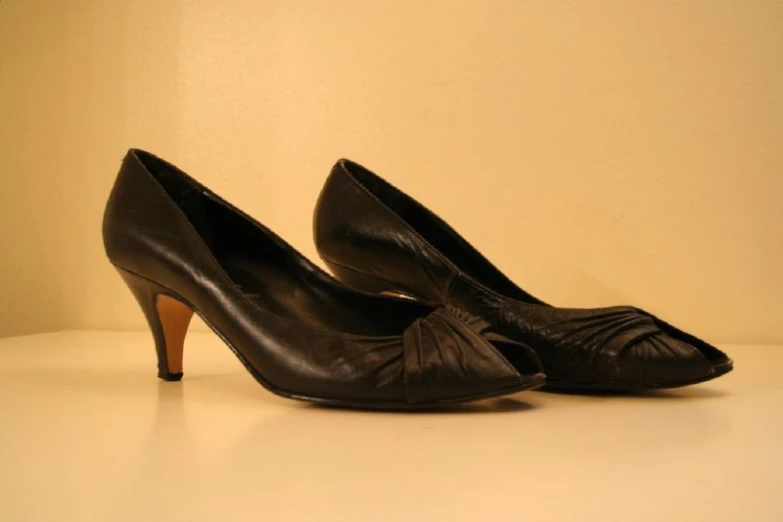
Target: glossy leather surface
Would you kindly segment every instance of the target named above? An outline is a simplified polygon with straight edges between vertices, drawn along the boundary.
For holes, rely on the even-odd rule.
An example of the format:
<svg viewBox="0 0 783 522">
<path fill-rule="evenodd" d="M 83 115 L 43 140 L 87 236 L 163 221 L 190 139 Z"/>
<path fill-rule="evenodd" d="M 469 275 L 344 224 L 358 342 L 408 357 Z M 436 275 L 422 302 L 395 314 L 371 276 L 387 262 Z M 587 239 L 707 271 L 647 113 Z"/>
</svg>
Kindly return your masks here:
<svg viewBox="0 0 783 522">
<path fill-rule="evenodd" d="M 397 291 L 440 306 L 447 304 L 484 319 L 498 332 L 535 350 L 542 361 L 550 386 L 567 388 L 638 389 L 679 386 L 708 380 L 731 370 L 732 362 L 721 351 L 636 307 L 618 307 L 591 309 L 574 309 L 553 307 L 527 293 L 513 283 L 442 220 L 418 203 L 370 171 L 348 160 L 341 160 L 335 165 L 321 193 L 314 217 L 314 237 L 319 254 L 339 279 L 355 287 L 370 291 Z"/>
<path fill-rule="evenodd" d="M 132 149 L 124 159 L 105 212 L 103 230 L 106 253 L 115 266 L 167 289 L 166 293 L 191 307 L 227 342 L 258 381 L 274 392 L 287 396 L 358 407 L 400 407 L 462 400 L 513 392 L 541 384 L 543 378 L 535 354 L 529 353 L 523 376 L 501 353 L 512 341 L 492 339 L 449 309 L 358 292 L 348 288 L 315 266 L 280 238 L 171 165 L 148 153 Z"/>
</svg>

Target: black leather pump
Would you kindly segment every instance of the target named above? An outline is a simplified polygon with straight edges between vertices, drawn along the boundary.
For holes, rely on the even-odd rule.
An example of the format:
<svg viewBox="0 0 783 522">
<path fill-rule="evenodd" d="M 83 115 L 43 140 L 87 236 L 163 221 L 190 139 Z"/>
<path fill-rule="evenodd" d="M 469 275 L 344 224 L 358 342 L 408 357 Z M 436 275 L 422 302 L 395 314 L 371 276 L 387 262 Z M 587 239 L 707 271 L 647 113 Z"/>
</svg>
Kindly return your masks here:
<svg viewBox="0 0 783 522">
<path fill-rule="evenodd" d="M 573 309 L 552 307 L 520 289 L 436 215 L 370 171 L 350 161 L 342 160 L 335 165 L 321 193 L 314 217 L 314 233 L 318 252 L 336 276 L 345 283 L 367 291 L 400 293 L 436 304 L 453 306 L 484 319 L 501 334 L 535 349 L 543 363 L 549 388 L 628 390 L 674 387 L 706 381 L 732 370 L 732 361 L 716 348 L 639 309 L 627 306 L 596 309 Z"/>
<path fill-rule="evenodd" d="M 192 312 L 197 312 L 230 347 L 251 374 L 266 388 L 279 395 L 334 405 L 364 408 L 403 409 L 496 396 L 542 385 L 544 380 L 536 354 L 488 330 L 486 323 L 447 307 L 435 308 L 424 304 L 363 293 L 348 288 L 308 261 L 280 238 L 170 164 L 146 152 L 132 149 L 124 159 L 105 212 L 103 230 L 106 253 L 138 300 L 151 328 L 157 349 L 159 376 L 168 381 L 182 378 L 182 349 Z"/>
</svg>

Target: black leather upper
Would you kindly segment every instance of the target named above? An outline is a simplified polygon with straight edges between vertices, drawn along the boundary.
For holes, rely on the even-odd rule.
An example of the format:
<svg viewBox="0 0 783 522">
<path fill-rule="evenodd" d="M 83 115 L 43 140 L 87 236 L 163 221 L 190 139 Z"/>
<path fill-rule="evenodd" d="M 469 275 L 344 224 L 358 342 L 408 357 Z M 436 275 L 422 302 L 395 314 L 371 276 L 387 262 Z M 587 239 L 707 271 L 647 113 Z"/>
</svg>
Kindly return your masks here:
<svg viewBox="0 0 783 522">
<path fill-rule="evenodd" d="M 718 349 L 637 308 L 621 307 L 594 309 L 573 309 L 552 307 L 519 288 L 443 221 L 420 204 L 367 169 L 347 160 L 341 160 L 335 165 L 322 190 L 314 215 L 314 237 L 319 254 L 341 280 L 362 289 L 399 291 L 437 305 L 448 304 L 487 320 L 497 332 L 534 349 L 541 359 L 550 384 L 571 387 L 629 389 L 673 386 L 703 381 L 731 370 L 731 361 Z"/>
<path fill-rule="evenodd" d="M 382 404 L 420 404 L 477 397 L 530 387 L 530 377 L 541 372 L 535 354 L 528 353 L 524 376 L 501 353 L 512 341 L 492 340 L 451 310 L 351 290 L 315 266 L 280 238 L 170 164 L 146 152 L 132 149 L 124 160 L 105 211 L 103 233 L 107 255 L 116 266 L 163 286 L 200 314 L 246 362 L 256 378 L 273 390 L 288 396 Z"/>
</svg>

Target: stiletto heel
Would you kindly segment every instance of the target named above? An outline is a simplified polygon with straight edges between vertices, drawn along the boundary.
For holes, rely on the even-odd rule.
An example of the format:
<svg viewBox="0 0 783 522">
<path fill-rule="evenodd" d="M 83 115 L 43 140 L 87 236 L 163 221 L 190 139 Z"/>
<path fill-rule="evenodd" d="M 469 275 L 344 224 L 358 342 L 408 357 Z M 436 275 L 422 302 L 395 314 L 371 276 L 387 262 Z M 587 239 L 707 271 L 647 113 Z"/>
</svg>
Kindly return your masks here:
<svg viewBox="0 0 783 522">
<path fill-rule="evenodd" d="M 184 340 L 194 311 L 170 294 L 165 288 L 142 277 L 117 267 L 118 271 L 138 302 L 147 320 L 155 342 L 158 364 L 158 377 L 167 381 L 179 381 L 182 377 Z"/>
<path fill-rule="evenodd" d="M 107 257 L 118 269 L 143 309 L 155 339 L 160 377 L 168 381 L 182 378 L 182 344 L 192 315 L 196 311 L 230 348 L 255 379 L 270 391 L 285 397 L 347 407 L 386 409 L 408 409 L 496 396 L 541 386 L 545 380 L 536 355 L 518 350 L 507 358 L 512 342 L 494 335 L 486 325 L 447 307 L 436 307 L 417 301 L 384 298 L 350 289 L 310 262 L 279 237 L 174 166 L 144 151 L 130 150 L 123 162 L 104 213 L 103 236 Z"/>
</svg>

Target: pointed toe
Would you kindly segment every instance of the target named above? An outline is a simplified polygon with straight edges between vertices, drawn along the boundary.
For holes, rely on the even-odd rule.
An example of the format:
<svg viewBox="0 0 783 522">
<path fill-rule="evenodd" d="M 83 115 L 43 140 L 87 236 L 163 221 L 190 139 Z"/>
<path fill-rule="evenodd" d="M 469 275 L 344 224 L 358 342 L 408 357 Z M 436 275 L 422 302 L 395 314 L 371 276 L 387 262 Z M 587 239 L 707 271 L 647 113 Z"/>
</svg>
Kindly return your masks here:
<svg viewBox="0 0 783 522">
<path fill-rule="evenodd" d="M 403 336 L 405 390 L 410 404 L 458 401 L 499 395 L 530 388 L 531 383 L 519 373 L 511 363 L 479 332 L 445 307 L 437 309 L 428 316 L 415 321 L 406 331 Z"/>
<path fill-rule="evenodd" d="M 732 361 L 725 353 L 708 343 L 679 329 L 643 310 L 635 309 L 637 314 L 650 320 L 658 331 L 640 340 L 631 347 L 630 351 L 635 359 L 634 369 L 629 371 L 627 382 L 633 382 L 632 377 L 635 371 L 638 376 L 637 387 L 658 388 L 678 387 L 708 381 L 731 371 L 733 367 Z"/>
<path fill-rule="evenodd" d="M 631 388 L 658 388 L 679 386 L 707 380 L 712 377 L 712 365 L 698 348 L 683 341 L 674 338 L 663 333 L 659 333 L 640 340 L 628 348 L 618 362 L 618 375 L 614 383 Z"/>
</svg>

